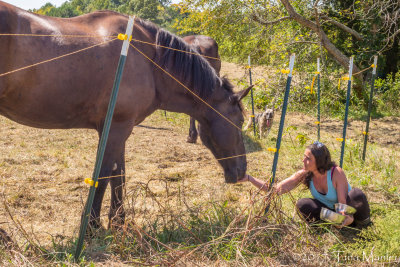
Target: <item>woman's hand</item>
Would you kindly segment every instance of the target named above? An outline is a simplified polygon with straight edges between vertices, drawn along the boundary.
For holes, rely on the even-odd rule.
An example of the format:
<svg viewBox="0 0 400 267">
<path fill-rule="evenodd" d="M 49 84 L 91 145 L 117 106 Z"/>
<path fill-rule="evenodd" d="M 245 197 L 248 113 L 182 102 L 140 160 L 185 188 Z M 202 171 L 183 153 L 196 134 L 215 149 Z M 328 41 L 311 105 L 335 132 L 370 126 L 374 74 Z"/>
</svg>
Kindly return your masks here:
<svg viewBox="0 0 400 267">
<path fill-rule="evenodd" d="M 336 225 L 337 228 L 342 228 L 342 227 L 350 225 L 352 222 L 353 224 L 354 219 L 353 215 L 349 215 L 345 214 L 345 213 L 343 210 L 342 212 L 338 212 L 341 214 L 345 216 L 345 220 L 343 221 L 341 225 Z"/>
<path fill-rule="evenodd" d="M 346 217 L 342 224 L 342 226 L 347 226 L 351 224 L 352 222 L 353 224 L 354 219 L 353 215 L 348 215 L 343 212 L 342 211 L 342 215 L 345 215 Z"/>
</svg>

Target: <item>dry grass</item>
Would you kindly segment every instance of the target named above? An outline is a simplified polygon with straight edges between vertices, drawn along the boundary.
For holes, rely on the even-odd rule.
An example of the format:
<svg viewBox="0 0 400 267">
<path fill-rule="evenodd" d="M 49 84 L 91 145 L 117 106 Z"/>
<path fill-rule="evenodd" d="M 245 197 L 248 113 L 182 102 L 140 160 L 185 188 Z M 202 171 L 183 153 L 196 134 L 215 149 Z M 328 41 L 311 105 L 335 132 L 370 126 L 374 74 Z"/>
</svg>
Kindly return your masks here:
<svg viewBox="0 0 400 267">
<path fill-rule="evenodd" d="M 96 266 L 151 265 L 247 266 L 266 265 L 338 265 L 331 250 L 355 237 L 357 233 L 340 231 L 328 226 L 310 227 L 303 223 L 296 214 L 293 203 L 298 197 L 308 194 L 299 188 L 289 195 L 279 198 L 259 193 L 248 184 L 224 185 L 222 171 L 209 151 L 200 144 L 187 144 L 188 118 L 183 115 L 167 113 L 167 119 L 162 112 L 157 111 L 143 122 L 141 127 L 136 127 L 126 146 L 126 164 L 127 182 L 125 200 L 127 222 L 123 230 L 114 232 L 101 229 L 95 238 L 86 244 L 86 255 L 79 265 L 86 265 L 95 262 Z M 0 228 L 4 229 L 15 243 L 11 250 L 0 249 L 0 265 L 18 266 L 66 264 L 73 265 L 74 242 L 79 230 L 80 216 L 89 191 L 83 180 L 92 174 L 97 145 L 97 133 L 87 130 L 47 130 L 25 127 L 1 117 L 0 154 L 1 201 L 0 210 Z M 398 151 L 399 129 L 397 118 L 385 118 L 373 122 L 371 128 L 374 144 L 369 145 L 366 168 L 362 167 L 359 158 L 360 131 L 362 122 L 353 121 L 349 127 L 350 142 L 346 154 L 346 172 L 352 185 L 363 188 L 372 203 L 398 203 L 398 190 L 393 194 L 390 190 L 399 185 L 400 156 Z M 284 136 L 278 169 L 278 180 L 285 178 L 301 166 L 301 159 L 304 148 L 295 137 L 302 135 L 312 140 L 317 138 L 312 116 L 290 112 L 284 125 L 288 127 Z M 265 180 L 269 178 L 273 157 L 265 148 L 274 146 L 280 114 L 276 114 L 274 127 L 266 140 L 256 140 L 250 135 L 246 137 L 249 173 Z M 326 126 L 321 134 L 323 142 L 330 147 L 333 157 L 339 160 L 340 146 L 334 139 L 341 135 L 341 122 L 334 120 L 325 120 Z M 111 193 L 107 190 L 101 216 L 106 226 Z M 232 78 L 240 79 L 244 70 L 228 74 Z M 267 204 L 271 205 L 269 216 L 265 217 L 262 212 Z M 232 66 L 224 64 L 222 69 L 232 70 Z M 355 260 L 354 266 L 363 263 Z"/>
</svg>

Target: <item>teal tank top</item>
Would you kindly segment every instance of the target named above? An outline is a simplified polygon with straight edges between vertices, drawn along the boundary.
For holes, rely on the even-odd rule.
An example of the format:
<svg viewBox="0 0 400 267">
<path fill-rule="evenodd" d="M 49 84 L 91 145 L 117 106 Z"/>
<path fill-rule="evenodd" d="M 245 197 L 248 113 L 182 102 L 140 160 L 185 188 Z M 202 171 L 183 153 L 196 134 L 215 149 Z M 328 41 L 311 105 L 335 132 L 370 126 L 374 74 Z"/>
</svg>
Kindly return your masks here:
<svg viewBox="0 0 400 267">
<path fill-rule="evenodd" d="M 337 192 L 332 183 L 331 174 L 332 169 L 329 169 L 327 173 L 327 178 L 328 192 L 324 195 L 317 191 L 313 183 L 313 181 L 311 178 L 310 185 L 310 190 L 313 197 L 321 202 L 329 208 L 334 210 L 334 204 L 338 203 Z M 351 189 L 351 187 L 349 183 L 348 186 L 348 193 Z"/>
</svg>

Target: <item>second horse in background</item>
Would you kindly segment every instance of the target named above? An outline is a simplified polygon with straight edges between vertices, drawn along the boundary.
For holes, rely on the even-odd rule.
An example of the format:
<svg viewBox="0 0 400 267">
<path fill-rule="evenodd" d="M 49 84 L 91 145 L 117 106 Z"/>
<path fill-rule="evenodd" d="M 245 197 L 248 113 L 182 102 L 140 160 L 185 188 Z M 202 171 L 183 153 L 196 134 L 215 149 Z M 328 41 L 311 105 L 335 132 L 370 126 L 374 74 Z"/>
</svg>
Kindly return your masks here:
<svg viewBox="0 0 400 267">
<path fill-rule="evenodd" d="M 191 45 L 193 49 L 203 56 L 215 70 L 218 76 L 220 76 L 221 63 L 220 58 L 218 52 L 218 45 L 216 41 L 212 38 L 207 36 L 201 35 L 191 35 L 182 38 L 187 43 Z M 198 132 L 196 126 L 195 119 L 192 117 L 190 117 L 190 123 L 189 134 L 187 138 L 187 143 L 196 143 L 198 135 Z"/>
</svg>

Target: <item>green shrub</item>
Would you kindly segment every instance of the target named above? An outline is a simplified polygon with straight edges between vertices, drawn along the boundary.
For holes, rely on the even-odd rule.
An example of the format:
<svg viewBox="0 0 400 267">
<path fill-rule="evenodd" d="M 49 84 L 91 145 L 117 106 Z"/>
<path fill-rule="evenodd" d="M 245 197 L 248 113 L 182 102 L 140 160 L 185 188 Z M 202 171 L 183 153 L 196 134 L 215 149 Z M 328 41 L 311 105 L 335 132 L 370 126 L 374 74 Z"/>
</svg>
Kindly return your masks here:
<svg viewBox="0 0 400 267">
<path fill-rule="evenodd" d="M 378 112 L 381 112 L 388 115 L 400 115 L 400 71 L 395 74 L 394 80 L 392 75 L 388 75 L 386 79 L 377 79 L 375 82 L 376 92 L 375 102 L 376 100 Z"/>
</svg>

